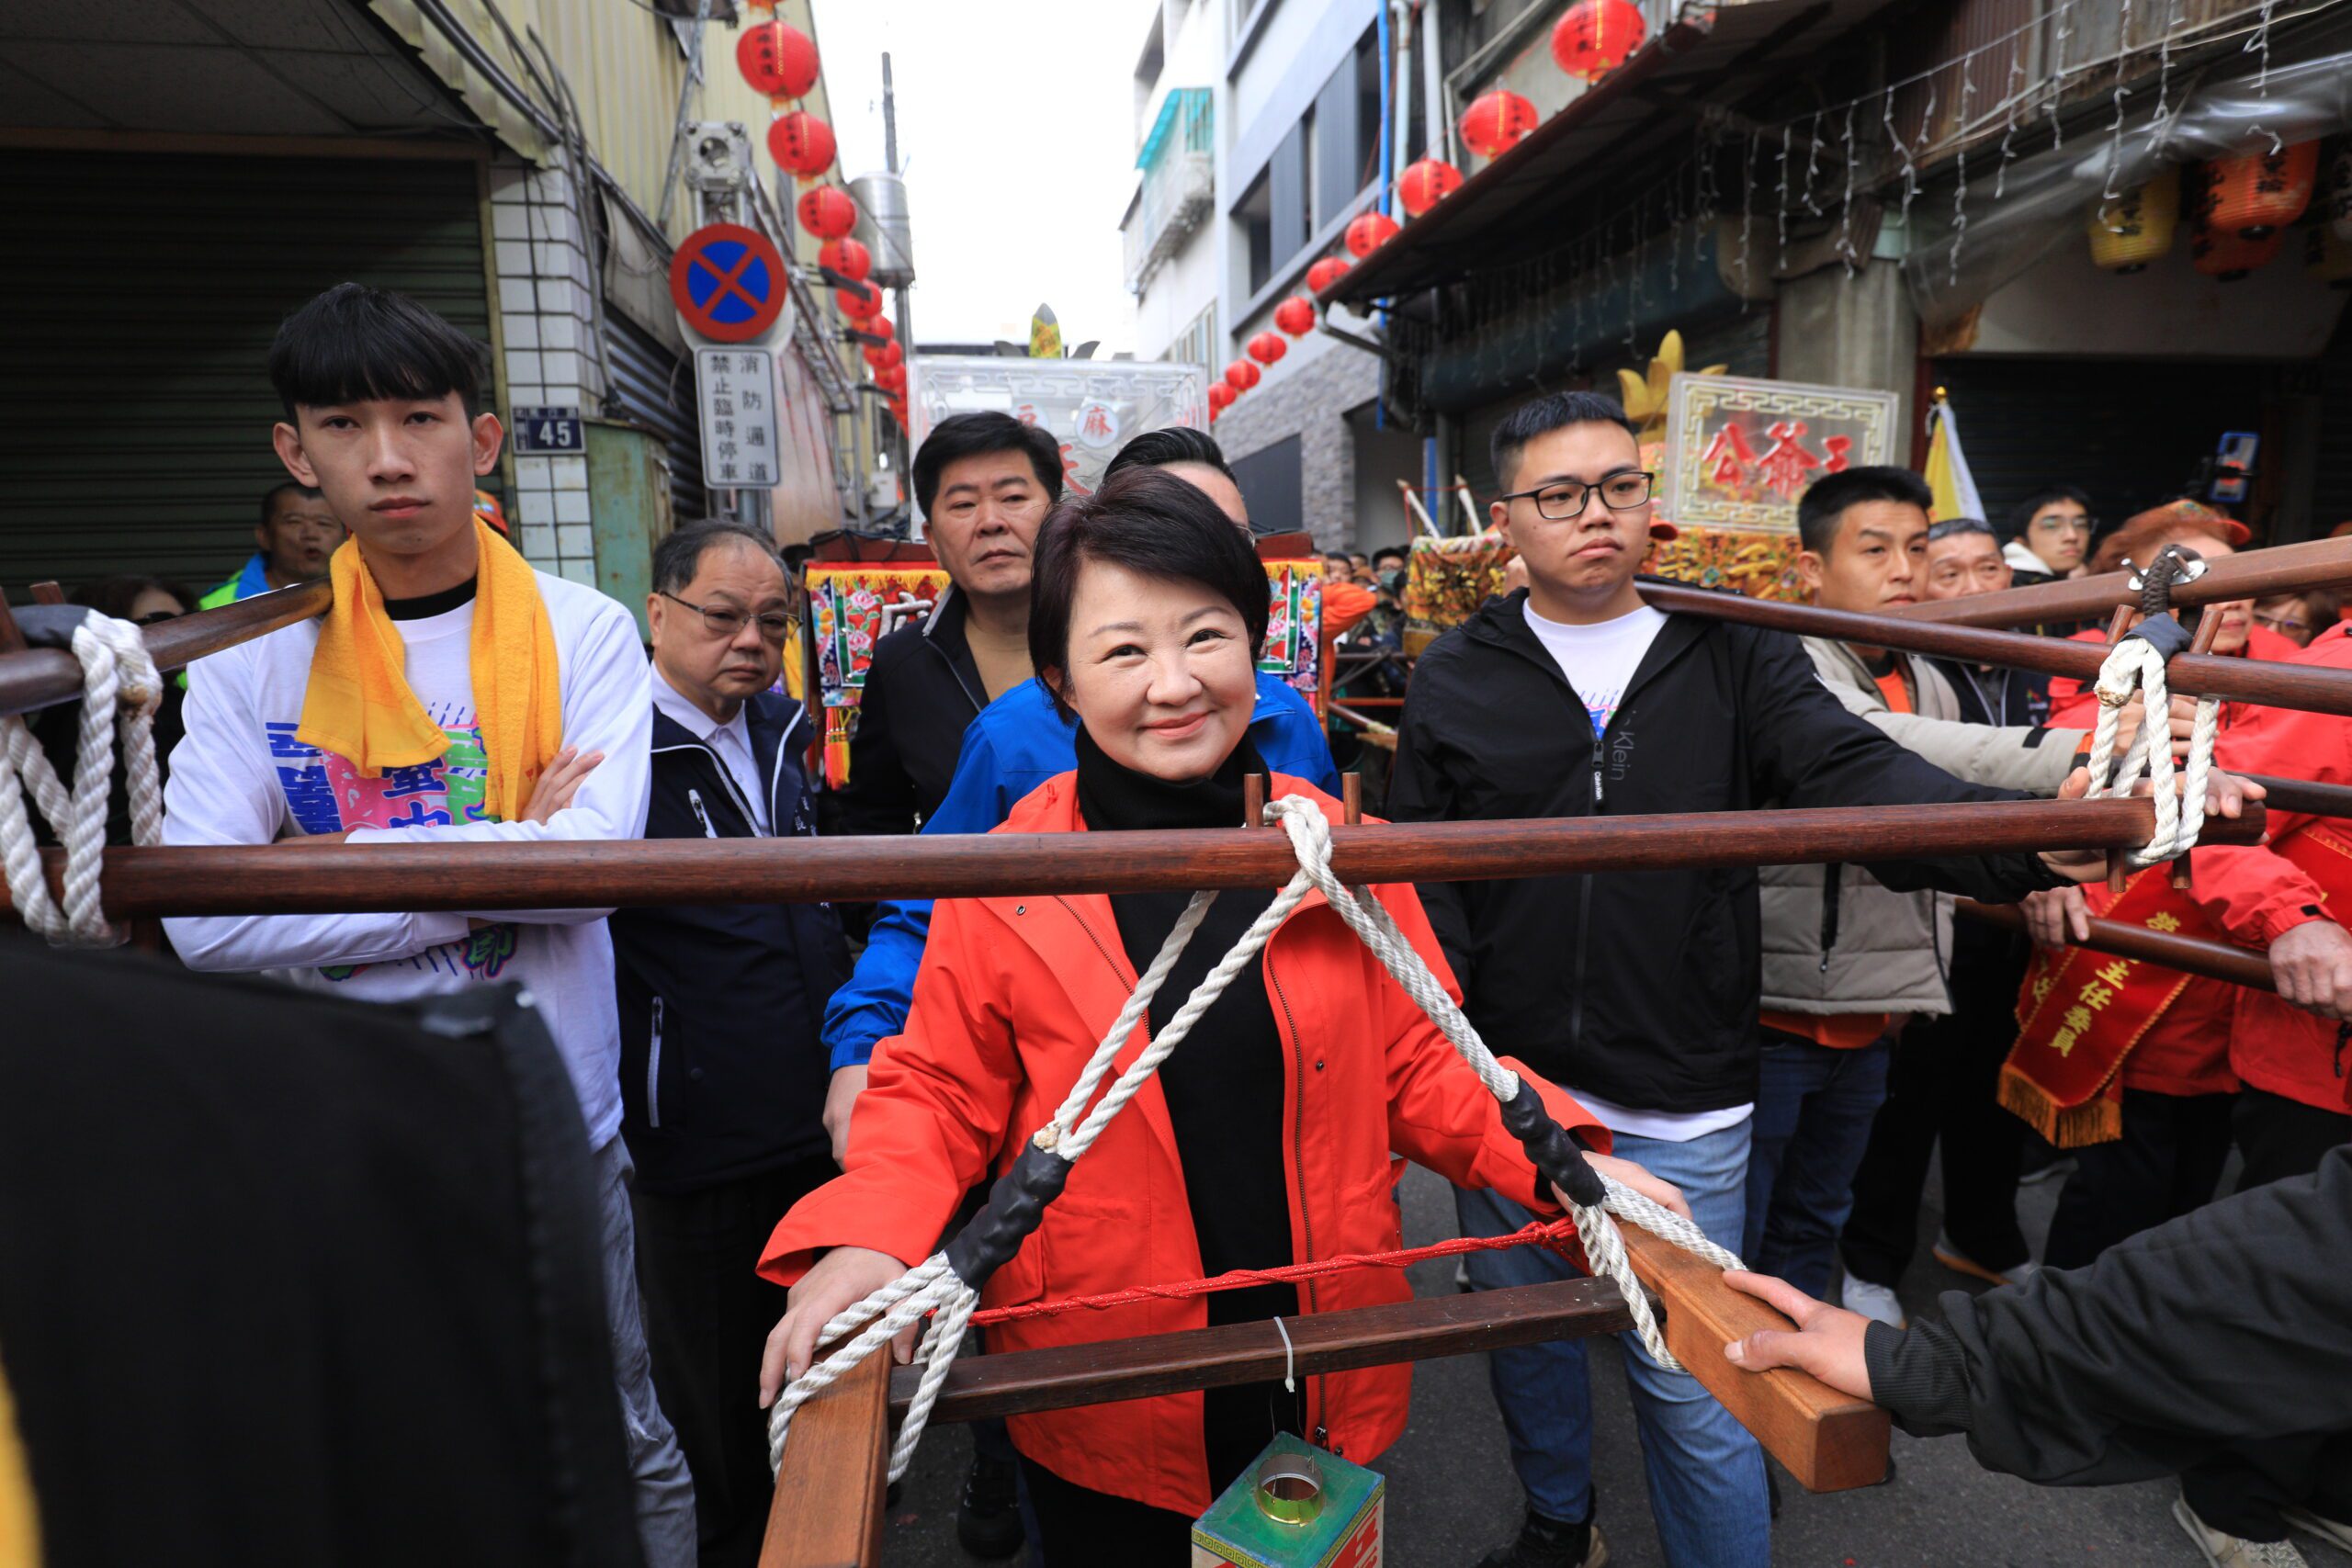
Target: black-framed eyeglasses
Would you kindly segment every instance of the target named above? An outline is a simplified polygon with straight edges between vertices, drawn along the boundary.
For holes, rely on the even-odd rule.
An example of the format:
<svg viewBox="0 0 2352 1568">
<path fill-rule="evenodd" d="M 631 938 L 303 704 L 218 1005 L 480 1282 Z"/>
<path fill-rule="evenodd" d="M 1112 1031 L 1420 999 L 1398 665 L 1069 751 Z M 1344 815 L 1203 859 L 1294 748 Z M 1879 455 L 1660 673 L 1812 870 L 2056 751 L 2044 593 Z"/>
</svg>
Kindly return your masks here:
<svg viewBox="0 0 2352 1568">
<path fill-rule="evenodd" d="M 666 591 L 659 591 L 662 596 L 698 613 L 710 634 L 720 638 L 731 638 L 740 634 L 748 621 L 756 621 L 763 639 L 781 647 L 790 637 L 794 626 L 793 618 L 785 613 L 773 611 L 752 615 L 728 606 L 695 604 Z"/>
<path fill-rule="evenodd" d="M 1646 471 L 1635 470 L 1607 476 L 1595 486 L 1570 479 L 1556 480 L 1527 491 L 1510 493 L 1498 498 L 1505 502 L 1522 498 L 1532 499 L 1539 514 L 1548 520 L 1569 521 L 1582 514 L 1589 496 L 1597 491 L 1605 508 L 1618 511 L 1634 509 L 1650 501 L 1654 477 Z"/>
</svg>

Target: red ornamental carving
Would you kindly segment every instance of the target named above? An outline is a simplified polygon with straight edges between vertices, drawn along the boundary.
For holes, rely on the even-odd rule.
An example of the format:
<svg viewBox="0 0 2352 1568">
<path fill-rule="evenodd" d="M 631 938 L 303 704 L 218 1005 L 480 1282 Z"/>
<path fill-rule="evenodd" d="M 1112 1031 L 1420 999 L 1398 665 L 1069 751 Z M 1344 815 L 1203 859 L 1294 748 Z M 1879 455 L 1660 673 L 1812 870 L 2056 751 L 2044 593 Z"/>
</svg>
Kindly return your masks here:
<svg viewBox="0 0 2352 1568">
<path fill-rule="evenodd" d="M 1282 358 L 1287 351 L 1287 342 L 1274 332 L 1261 332 L 1251 338 L 1245 348 L 1249 355 L 1262 365 L 1270 366 Z"/>
<path fill-rule="evenodd" d="M 1596 80 L 1619 67 L 1643 42 L 1646 26 L 1637 6 L 1629 0 L 1579 0 L 1562 16 L 1551 37 L 1551 50 L 1556 63 L 1566 73 L 1589 81 Z"/>
<path fill-rule="evenodd" d="M 1451 164 L 1434 158 L 1424 158 L 1408 166 L 1398 180 L 1398 199 L 1409 215 L 1419 217 L 1459 187 L 1464 180 L 1461 173 Z"/>
<path fill-rule="evenodd" d="M 795 208 L 802 228 L 822 240 L 845 238 L 854 227 L 856 217 L 855 204 L 846 192 L 835 186 L 825 185 L 813 187 L 800 197 Z"/>
<path fill-rule="evenodd" d="M 778 166 L 805 180 L 819 177 L 832 164 L 836 152 L 835 137 L 828 123 L 804 110 L 796 110 L 775 118 L 768 134 L 768 149 Z"/>
<path fill-rule="evenodd" d="M 818 259 L 820 265 L 843 276 L 861 281 L 870 276 L 871 254 L 863 243 L 853 239 L 841 238 L 829 241 L 820 247 Z"/>
<path fill-rule="evenodd" d="M 1246 391 L 1257 386 L 1261 378 L 1261 373 L 1258 366 L 1246 359 L 1238 359 L 1227 366 L 1224 372 L 1224 382 L 1237 394 Z"/>
<path fill-rule="evenodd" d="M 1764 487 L 1781 495 L 1783 499 L 1792 499 L 1809 484 L 1808 472 L 1824 467 L 1824 460 L 1803 445 L 1802 438 L 1807 431 L 1807 422 L 1784 420 L 1770 425 L 1767 432 L 1775 442 L 1758 460 L 1757 464 Z"/>
<path fill-rule="evenodd" d="M 1465 112 L 1460 126 L 1464 143 L 1481 155 L 1492 159 L 1514 145 L 1538 124 L 1536 110 L 1530 100 L 1515 93 L 1500 89 L 1479 96 Z"/>
<path fill-rule="evenodd" d="M 1719 489 L 1737 491 L 1744 483 L 1747 469 L 1755 461 L 1755 455 L 1741 427 L 1734 423 L 1726 423 L 1718 429 L 1702 454 L 1701 461 L 1707 472 L 1711 483 Z"/>
<path fill-rule="evenodd" d="M 817 46 L 808 36 L 785 22 L 772 21 L 748 28 L 738 42 L 738 63 L 743 76 L 754 90 L 771 98 L 799 98 L 808 92 L 820 73 Z"/>
<path fill-rule="evenodd" d="M 1345 258 L 1335 256 L 1327 256 L 1312 264 L 1306 272 L 1306 280 L 1309 289 L 1318 295 L 1327 291 L 1350 270 L 1352 264 Z"/>
<path fill-rule="evenodd" d="M 1272 318 L 1277 328 L 1294 337 L 1303 336 L 1313 330 L 1316 320 L 1315 305 L 1311 299 L 1302 296 L 1294 296 L 1287 299 L 1275 308 Z"/>
<path fill-rule="evenodd" d="M 1392 219 L 1379 212 L 1367 212 L 1353 220 L 1347 227 L 1344 237 L 1345 245 L 1350 254 L 1359 258 L 1365 256 L 1397 232 L 1400 226 Z"/>
<path fill-rule="evenodd" d="M 1211 382 L 1207 390 L 1207 400 L 1212 412 L 1212 417 L 1231 405 L 1238 395 L 1232 386 L 1221 379 Z"/>
<path fill-rule="evenodd" d="M 879 315 L 883 308 L 880 289 L 868 287 L 838 289 L 834 291 L 834 300 L 842 314 L 854 321 L 860 321 Z"/>
<path fill-rule="evenodd" d="M 2202 224 L 2218 233 L 2257 242 L 2298 220 L 2311 203 L 2319 173 L 2319 142 L 2311 141 L 2281 148 L 2278 152 L 2218 160 L 2207 165 L 2199 216 Z"/>
</svg>

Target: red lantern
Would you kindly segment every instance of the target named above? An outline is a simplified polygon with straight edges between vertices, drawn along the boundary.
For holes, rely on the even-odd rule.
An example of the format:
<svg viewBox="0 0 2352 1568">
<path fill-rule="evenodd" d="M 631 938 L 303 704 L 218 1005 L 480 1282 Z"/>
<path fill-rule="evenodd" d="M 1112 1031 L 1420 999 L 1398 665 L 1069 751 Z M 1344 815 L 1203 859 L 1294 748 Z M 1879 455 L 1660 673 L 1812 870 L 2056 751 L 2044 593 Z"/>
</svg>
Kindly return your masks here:
<svg viewBox="0 0 2352 1568">
<path fill-rule="evenodd" d="M 869 345 L 863 350 L 864 356 L 870 368 L 876 371 L 886 370 L 901 365 L 905 357 L 901 346 L 894 340 L 876 346 Z"/>
<path fill-rule="evenodd" d="M 742 75 L 754 90 L 771 98 L 798 98 L 809 92 L 820 73 L 819 55 L 813 40 L 792 26 L 776 20 L 748 28 L 738 42 L 738 61 Z"/>
<path fill-rule="evenodd" d="M 883 340 L 885 347 L 894 346 L 895 329 L 888 317 L 877 314 L 869 320 L 860 322 L 858 330 Z"/>
<path fill-rule="evenodd" d="M 835 289 L 833 297 L 837 307 L 842 315 L 854 321 L 862 321 L 879 315 L 883 309 L 881 291 L 874 287 Z"/>
<path fill-rule="evenodd" d="M 825 185 L 813 187 L 799 197 L 796 209 L 801 227 L 822 240 L 845 238 L 854 229 L 857 216 L 855 203 L 846 192 L 836 186 Z"/>
<path fill-rule="evenodd" d="M 910 428 L 907 405 L 902 396 L 891 400 L 888 406 L 890 416 L 903 428 Z"/>
<path fill-rule="evenodd" d="M 1530 100 L 1515 93 L 1500 89 L 1479 96 L 1465 112 L 1460 125 L 1464 141 L 1481 155 L 1491 159 L 1510 149 L 1538 123 L 1536 110 Z"/>
<path fill-rule="evenodd" d="M 1272 318 L 1276 326 L 1293 337 L 1300 337 L 1312 331 L 1317 321 L 1314 301 L 1303 296 L 1293 296 L 1284 300 L 1275 308 Z"/>
<path fill-rule="evenodd" d="M 1238 359 L 1227 366 L 1223 374 L 1224 382 L 1237 394 L 1249 390 L 1258 385 L 1262 377 L 1258 366 L 1246 359 Z"/>
<path fill-rule="evenodd" d="M 1210 383 L 1207 391 L 1207 400 L 1212 412 L 1212 417 L 1221 412 L 1234 402 L 1238 395 L 1233 387 L 1221 379 Z"/>
<path fill-rule="evenodd" d="M 2206 165 L 2199 218 L 2204 225 L 2219 234 L 2234 234 L 2245 240 L 2260 240 L 2301 219 L 2310 203 L 2317 182 L 2319 142 L 2308 141 L 2268 153 L 2218 160 Z"/>
<path fill-rule="evenodd" d="M 1374 210 L 1361 215 L 1348 225 L 1344 236 L 1345 248 L 1353 255 L 1359 258 L 1365 256 L 1398 231 L 1399 226 L 1394 220 Z"/>
<path fill-rule="evenodd" d="M 2190 252 L 2194 269 L 2224 283 L 2239 281 L 2276 257 L 2284 243 L 2285 231 L 2271 229 L 2264 238 L 2253 239 L 2199 225 L 2193 232 Z"/>
<path fill-rule="evenodd" d="M 1419 217 L 1462 185 L 1463 175 L 1450 164 L 1435 158 L 1424 158 L 1408 166 L 1398 180 L 1398 200 L 1410 216 Z"/>
<path fill-rule="evenodd" d="M 818 259 L 820 265 L 848 278 L 862 281 L 867 277 L 871 269 L 871 257 L 866 246 L 853 239 L 842 238 L 829 241 L 820 247 Z"/>
<path fill-rule="evenodd" d="M 1330 289 L 1342 276 L 1351 269 L 1351 263 L 1340 256 L 1327 256 L 1311 265 L 1306 273 L 1306 281 L 1310 290 L 1318 295 Z"/>
<path fill-rule="evenodd" d="M 1551 47 L 1555 62 L 1566 73 L 1592 82 L 1616 69 L 1643 43 L 1646 28 L 1638 7 L 1629 0 L 1579 0 L 1562 16 L 1552 33 Z"/>
<path fill-rule="evenodd" d="M 894 394 L 903 394 L 906 389 L 907 379 L 905 368 L 901 366 L 890 367 L 876 373 L 874 379 L 876 385 Z"/>
<path fill-rule="evenodd" d="M 1262 365 L 1270 366 L 1283 357 L 1287 351 L 1287 341 L 1275 332 L 1261 332 L 1251 338 L 1246 345 L 1246 351 L 1250 356 Z"/>
<path fill-rule="evenodd" d="M 819 177 L 832 164 L 836 151 L 835 137 L 827 122 L 801 109 L 775 118 L 768 134 L 768 147 L 776 165 L 804 180 Z"/>
</svg>

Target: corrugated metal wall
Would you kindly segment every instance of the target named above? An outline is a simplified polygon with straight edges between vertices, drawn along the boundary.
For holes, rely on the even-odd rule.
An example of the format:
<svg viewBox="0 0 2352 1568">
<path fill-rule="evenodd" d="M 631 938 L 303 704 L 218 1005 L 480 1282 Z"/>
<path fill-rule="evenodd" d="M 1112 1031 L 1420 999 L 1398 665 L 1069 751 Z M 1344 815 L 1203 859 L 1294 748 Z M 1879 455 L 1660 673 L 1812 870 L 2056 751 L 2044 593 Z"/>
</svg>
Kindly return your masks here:
<svg viewBox="0 0 2352 1568">
<path fill-rule="evenodd" d="M 661 433 L 667 454 L 674 518 L 682 522 L 698 520 L 709 513 L 704 492 L 697 400 L 692 359 L 680 356 L 623 313 L 616 310 L 607 312 L 616 393 L 630 419 Z"/>
<path fill-rule="evenodd" d="M 0 151 L 0 340 L 7 367 L 0 390 L 0 581 L 15 592 L 44 577 L 72 583 L 120 571 L 178 578 L 199 591 L 231 574 L 250 553 L 259 493 L 285 476 L 269 443 L 280 410 L 266 380 L 266 355 L 281 317 L 321 289 L 348 278 L 409 292 L 486 344 L 490 331 L 476 163 Z"/>
</svg>

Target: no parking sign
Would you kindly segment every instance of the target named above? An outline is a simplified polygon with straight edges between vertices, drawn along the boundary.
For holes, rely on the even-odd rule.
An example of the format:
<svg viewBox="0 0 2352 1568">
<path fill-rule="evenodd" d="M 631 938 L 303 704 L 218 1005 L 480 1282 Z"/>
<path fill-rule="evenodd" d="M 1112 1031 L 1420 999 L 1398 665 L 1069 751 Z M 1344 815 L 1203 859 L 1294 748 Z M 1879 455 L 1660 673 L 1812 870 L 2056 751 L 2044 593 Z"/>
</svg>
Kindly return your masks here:
<svg viewBox="0 0 2352 1568">
<path fill-rule="evenodd" d="M 775 245 L 757 231 L 740 225 L 720 222 L 695 231 L 676 249 L 670 269 L 671 294 L 684 327 L 715 343 L 744 343 L 763 337 L 775 324 L 785 304 L 787 282 L 784 261 Z"/>
</svg>

